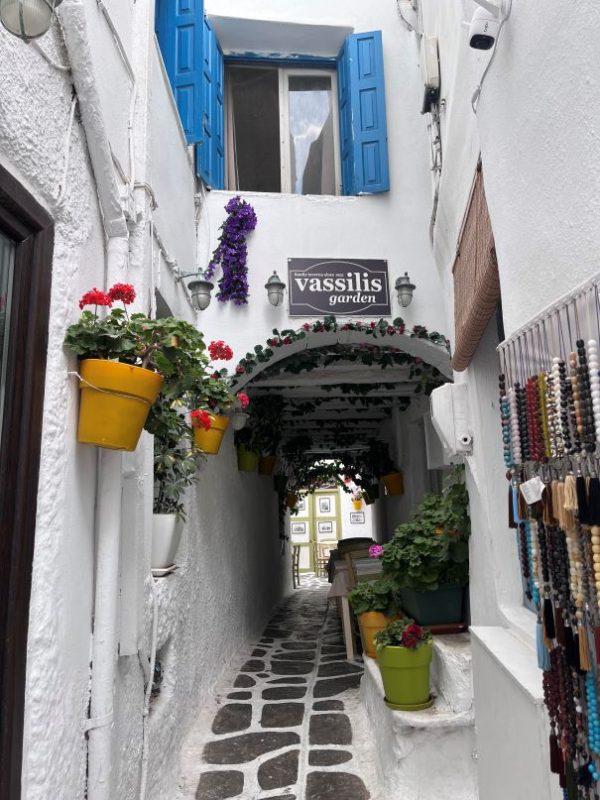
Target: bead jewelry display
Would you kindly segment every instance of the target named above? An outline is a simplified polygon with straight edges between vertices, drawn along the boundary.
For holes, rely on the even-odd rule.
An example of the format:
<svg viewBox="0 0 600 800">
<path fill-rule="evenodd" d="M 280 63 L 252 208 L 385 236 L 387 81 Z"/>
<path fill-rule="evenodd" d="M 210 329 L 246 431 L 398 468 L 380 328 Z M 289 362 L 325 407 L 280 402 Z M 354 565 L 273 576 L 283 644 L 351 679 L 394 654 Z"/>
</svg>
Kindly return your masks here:
<svg viewBox="0 0 600 800">
<path fill-rule="evenodd" d="M 549 756 L 551 771 L 556 774 L 566 800 L 600 800 L 600 713 L 598 691 L 600 652 L 600 354 L 600 295 L 596 283 L 501 347 L 503 373 L 499 379 L 499 402 L 504 463 L 510 483 L 511 521 L 514 516 L 524 592 L 537 611 L 538 626 L 538 662 L 543 671 L 544 699 L 550 723 Z M 513 492 L 519 493 L 519 503 L 513 503 Z M 587 338 L 582 332 L 587 323 Z"/>
</svg>

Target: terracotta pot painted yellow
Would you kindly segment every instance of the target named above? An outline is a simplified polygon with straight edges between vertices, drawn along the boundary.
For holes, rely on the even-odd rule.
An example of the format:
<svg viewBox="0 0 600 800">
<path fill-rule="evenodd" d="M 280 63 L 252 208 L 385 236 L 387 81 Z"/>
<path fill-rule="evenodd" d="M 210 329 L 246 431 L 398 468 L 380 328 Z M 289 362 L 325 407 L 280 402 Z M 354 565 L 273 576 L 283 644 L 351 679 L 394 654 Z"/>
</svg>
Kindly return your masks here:
<svg viewBox="0 0 600 800">
<path fill-rule="evenodd" d="M 356 500 L 352 500 L 353 508 L 354 506 L 355 511 L 360 511 L 362 507 L 362 499 L 354 499 Z"/>
<path fill-rule="evenodd" d="M 243 446 L 240 446 L 237 451 L 238 471 L 247 472 L 256 472 L 259 462 L 259 454 L 249 450 Z"/>
<path fill-rule="evenodd" d="M 135 451 L 150 409 L 162 386 L 163 378 L 157 373 L 147 369 L 104 359 L 83 359 L 79 365 L 81 397 L 80 401 L 78 435 L 79 442 L 116 450 Z"/>
<path fill-rule="evenodd" d="M 388 494 L 394 496 L 404 495 L 404 489 L 403 472 L 395 472 L 387 475 L 383 476 L 383 481 Z"/>
<path fill-rule="evenodd" d="M 272 475 L 276 464 L 277 459 L 276 456 L 268 455 L 270 456 L 260 456 L 259 460 L 258 469 L 259 474 L 264 475 Z"/>
<path fill-rule="evenodd" d="M 219 453 L 220 447 L 225 433 L 230 423 L 230 416 L 209 414 L 211 421 L 211 427 L 208 431 L 199 426 L 194 428 L 194 439 L 197 448 L 206 454 L 215 455 Z"/>
<path fill-rule="evenodd" d="M 380 612 L 369 612 L 358 615 L 359 626 L 364 653 L 372 658 L 376 658 L 376 649 L 374 641 L 375 634 L 384 629 L 387 625 L 396 620 L 399 616 L 389 617 Z"/>
</svg>

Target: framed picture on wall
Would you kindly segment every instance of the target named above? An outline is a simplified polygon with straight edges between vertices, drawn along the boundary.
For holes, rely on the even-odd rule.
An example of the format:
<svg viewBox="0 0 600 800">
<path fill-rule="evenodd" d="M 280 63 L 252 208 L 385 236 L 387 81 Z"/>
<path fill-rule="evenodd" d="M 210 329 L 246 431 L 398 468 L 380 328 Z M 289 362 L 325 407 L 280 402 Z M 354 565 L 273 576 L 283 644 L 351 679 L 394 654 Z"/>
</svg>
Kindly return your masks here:
<svg viewBox="0 0 600 800">
<path fill-rule="evenodd" d="M 318 534 L 333 534 L 333 522 L 318 522 Z"/>
<path fill-rule="evenodd" d="M 350 512 L 350 524 L 365 524 L 365 514 L 362 510 L 361 512 Z"/>
<path fill-rule="evenodd" d="M 298 535 L 306 535 L 306 522 L 295 522 L 291 524 L 291 533 Z"/>
<path fill-rule="evenodd" d="M 307 504 L 306 497 L 304 497 L 299 500 L 297 507 L 298 511 L 298 514 L 302 516 L 306 515 L 307 509 Z"/>
<path fill-rule="evenodd" d="M 331 514 L 331 497 L 319 497 L 318 502 L 319 514 Z"/>
</svg>

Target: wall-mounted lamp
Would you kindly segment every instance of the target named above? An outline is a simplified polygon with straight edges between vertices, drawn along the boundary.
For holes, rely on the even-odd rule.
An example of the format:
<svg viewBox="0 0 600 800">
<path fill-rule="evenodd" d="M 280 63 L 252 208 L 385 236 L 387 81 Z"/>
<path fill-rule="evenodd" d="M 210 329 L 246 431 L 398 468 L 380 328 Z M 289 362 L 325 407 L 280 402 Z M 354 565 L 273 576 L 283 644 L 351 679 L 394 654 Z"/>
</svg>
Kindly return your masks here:
<svg viewBox="0 0 600 800">
<path fill-rule="evenodd" d="M 211 293 L 215 285 L 203 277 L 203 273 L 199 272 L 188 272 L 184 273 L 179 273 L 176 278 L 178 282 L 186 278 L 192 277 L 195 278 L 186 284 L 191 296 L 191 302 L 194 309 L 200 311 L 205 310 L 209 305 L 211 301 Z"/>
<path fill-rule="evenodd" d="M 274 271 L 272 276 L 268 280 L 265 286 L 268 292 L 268 299 L 272 306 L 279 306 L 283 302 L 286 285 L 282 282 L 275 271 Z"/>
<path fill-rule="evenodd" d="M 59 6 L 62 0 L 0 0 L 0 20 L 5 28 L 12 34 L 27 42 L 44 35 L 49 29 L 55 9 Z"/>
<path fill-rule="evenodd" d="M 395 285 L 398 301 L 403 308 L 409 306 L 413 298 L 413 294 L 416 287 L 411 281 L 406 271 L 404 276 L 399 277 L 396 281 Z"/>
</svg>

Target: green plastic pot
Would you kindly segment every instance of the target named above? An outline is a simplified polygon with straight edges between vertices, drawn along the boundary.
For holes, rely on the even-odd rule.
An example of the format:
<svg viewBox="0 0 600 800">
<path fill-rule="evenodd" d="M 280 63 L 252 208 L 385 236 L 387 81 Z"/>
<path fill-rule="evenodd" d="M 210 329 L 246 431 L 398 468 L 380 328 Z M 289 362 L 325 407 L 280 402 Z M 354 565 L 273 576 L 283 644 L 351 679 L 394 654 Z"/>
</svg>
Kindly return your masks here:
<svg viewBox="0 0 600 800">
<path fill-rule="evenodd" d="M 258 467 L 259 458 L 258 454 L 246 449 L 246 448 L 242 446 L 238 448 L 237 456 L 238 462 L 238 470 L 246 472 L 256 472 Z"/>
<path fill-rule="evenodd" d="M 401 606 L 408 616 L 414 619 L 418 624 L 427 626 L 431 625 L 450 624 L 463 622 L 463 603 L 464 587 L 443 586 L 433 591 L 416 591 L 404 588 L 400 590 Z"/>
<path fill-rule="evenodd" d="M 377 649 L 377 659 L 381 673 L 384 686 L 386 703 L 402 710 L 411 710 L 416 707 L 424 707 L 430 703 L 430 666 L 432 658 L 433 642 L 428 642 L 415 649 L 397 646 L 387 646 Z"/>
</svg>

